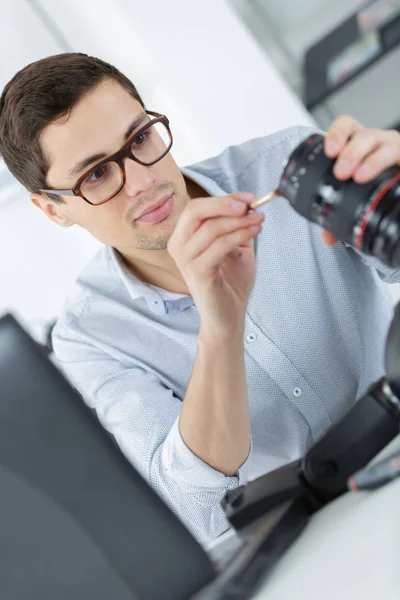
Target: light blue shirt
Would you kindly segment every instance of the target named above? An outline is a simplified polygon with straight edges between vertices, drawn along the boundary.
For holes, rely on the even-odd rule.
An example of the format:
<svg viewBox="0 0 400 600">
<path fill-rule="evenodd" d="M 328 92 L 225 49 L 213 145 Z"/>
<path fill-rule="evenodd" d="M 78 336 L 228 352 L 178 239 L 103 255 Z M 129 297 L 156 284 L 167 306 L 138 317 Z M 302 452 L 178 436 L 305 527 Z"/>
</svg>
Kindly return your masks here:
<svg viewBox="0 0 400 600">
<path fill-rule="evenodd" d="M 115 438 L 121 450 L 202 543 L 218 536 L 229 527 L 219 502 L 227 491 L 298 457 L 365 393 L 369 385 L 384 374 L 383 352 L 387 330 L 393 314 L 393 302 L 386 282 L 400 282 L 400 273 L 384 266 L 376 259 L 362 257 L 352 248 L 340 243 L 333 247 L 326 247 L 321 240 L 321 228 L 298 215 L 283 197 L 263 206 L 265 221 L 256 241 L 256 281 L 248 303 L 245 334 L 245 356 L 252 434 L 251 453 L 235 476 L 228 477 L 210 467 L 191 452 L 180 436 L 178 422 L 183 400 L 196 356 L 200 316 L 191 297 L 172 293 L 137 280 L 126 268 L 115 251 L 105 246 L 81 274 L 54 331 L 53 340 L 56 357 L 89 406 L 95 409 L 101 423 Z M 221 155 L 181 170 L 213 196 L 247 190 L 261 196 L 278 185 L 283 163 L 293 149 L 312 130 L 299 126 L 228 148 Z"/>
</svg>

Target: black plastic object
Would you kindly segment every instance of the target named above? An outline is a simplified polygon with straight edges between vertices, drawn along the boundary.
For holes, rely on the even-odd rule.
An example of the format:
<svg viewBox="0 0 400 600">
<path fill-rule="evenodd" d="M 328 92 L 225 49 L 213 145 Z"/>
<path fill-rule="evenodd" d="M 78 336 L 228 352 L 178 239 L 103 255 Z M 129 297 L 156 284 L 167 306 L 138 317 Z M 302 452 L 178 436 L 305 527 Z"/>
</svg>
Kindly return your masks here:
<svg viewBox="0 0 400 600">
<path fill-rule="evenodd" d="M 400 406 L 400 380 L 400 302 L 396 305 L 395 310 L 394 317 L 390 326 L 388 333 L 385 351 L 385 366 L 387 377 L 390 382 L 390 386 L 397 398 L 399 408 Z"/>
<path fill-rule="evenodd" d="M 222 505 L 229 521 L 234 528 L 239 530 L 285 501 L 299 497 L 304 491 L 301 485 L 299 478 L 301 460 L 298 460 L 283 466 L 247 484 L 228 491 L 222 501 Z"/>
<path fill-rule="evenodd" d="M 186 600 L 215 577 L 215 571 L 209 557 L 181 523 L 126 459 L 78 394 L 45 356 L 40 347 L 31 339 L 10 315 L 0 319 L 0 598 L 7 600 Z"/>
<path fill-rule="evenodd" d="M 329 429 L 323 437 L 312 446 L 303 459 L 300 468 L 300 476 L 303 483 L 316 501 L 322 505 L 347 491 L 347 480 L 350 475 L 364 466 L 399 433 L 399 423 L 396 416 L 391 407 L 391 396 L 387 398 L 386 379 L 382 378 L 368 390 L 367 394 L 363 396 L 343 418 Z"/>
<path fill-rule="evenodd" d="M 228 492 L 221 501 L 229 521 L 238 531 L 283 502 L 304 497 L 315 510 L 347 491 L 347 481 L 350 475 L 363 467 L 399 433 L 400 412 L 398 399 L 392 392 L 386 379 L 382 378 L 369 389 L 367 394 L 361 398 L 345 416 L 330 428 L 320 440 L 315 443 L 301 460 L 292 462 L 245 485 Z"/>
</svg>

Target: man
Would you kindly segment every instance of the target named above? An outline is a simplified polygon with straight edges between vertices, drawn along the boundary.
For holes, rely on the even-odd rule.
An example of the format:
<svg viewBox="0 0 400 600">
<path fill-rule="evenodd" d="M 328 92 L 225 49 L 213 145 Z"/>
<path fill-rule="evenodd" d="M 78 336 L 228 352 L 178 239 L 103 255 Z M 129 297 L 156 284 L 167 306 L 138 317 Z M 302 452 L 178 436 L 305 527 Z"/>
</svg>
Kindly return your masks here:
<svg viewBox="0 0 400 600">
<path fill-rule="evenodd" d="M 147 111 L 135 87 L 118 70 L 95 58 L 72 53 L 47 58 L 25 67 L 7 84 L 0 102 L 0 150 L 10 170 L 31 193 L 31 201 L 62 228 L 78 223 L 105 245 L 78 279 L 75 289 L 60 317 L 53 336 L 55 352 L 64 369 L 121 449 L 202 543 L 219 535 L 229 527 L 219 503 L 226 491 L 298 457 L 383 374 L 383 347 L 393 308 L 385 282 L 400 281 L 399 273 L 341 243 L 325 232 L 323 244 L 319 227 L 298 216 L 283 197 L 249 214 L 250 200 L 277 187 L 283 161 L 311 130 L 299 126 L 230 148 L 219 156 L 180 170 L 169 152 L 172 141 L 166 117 Z M 400 164 L 400 136 L 395 132 L 366 129 L 348 116 L 337 119 L 326 136 L 326 154 L 336 158 L 335 173 L 340 178 L 366 182 L 391 165 Z"/>
</svg>

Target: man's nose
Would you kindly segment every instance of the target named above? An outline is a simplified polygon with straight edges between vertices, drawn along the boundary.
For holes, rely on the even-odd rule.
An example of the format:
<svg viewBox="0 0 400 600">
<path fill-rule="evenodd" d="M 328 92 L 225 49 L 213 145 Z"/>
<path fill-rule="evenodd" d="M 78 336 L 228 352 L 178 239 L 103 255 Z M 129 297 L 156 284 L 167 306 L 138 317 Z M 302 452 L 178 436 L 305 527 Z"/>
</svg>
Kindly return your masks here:
<svg viewBox="0 0 400 600">
<path fill-rule="evenodd" d="M 124 158 L 125 176 L 125 184 L 124 189 L 129 196 L 136 196 L 136 195 L 150 190 L 154 185 L 156 178 L 150 167 L 142 165 L 129 158 Z"/>
</svg>

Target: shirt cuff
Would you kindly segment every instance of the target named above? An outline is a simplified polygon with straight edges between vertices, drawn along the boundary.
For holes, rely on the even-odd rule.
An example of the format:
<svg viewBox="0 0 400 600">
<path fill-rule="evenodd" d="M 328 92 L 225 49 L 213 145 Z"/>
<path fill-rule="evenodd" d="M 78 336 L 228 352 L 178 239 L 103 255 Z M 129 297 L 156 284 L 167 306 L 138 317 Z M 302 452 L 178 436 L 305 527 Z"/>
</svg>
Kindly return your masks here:
<svg viewBox="0 0 400 600">
<path fill-rule="evenodd" d="M 167 474 L 187 490 L 197 493 L 200 491 L 227 491 L 243 484 L 247 483 L 250 469 L 250 464 L 253 444 L 251 439 L 250 450 L 248 456 L 235 475 L 231 476 L 227 476 L 213 468 L 193 453 L 185 443 L 179 431 L 179 416 L 171 429 L 163 445 L 162 452 L 162 460 L 163 466 Z"/>
</svg>

